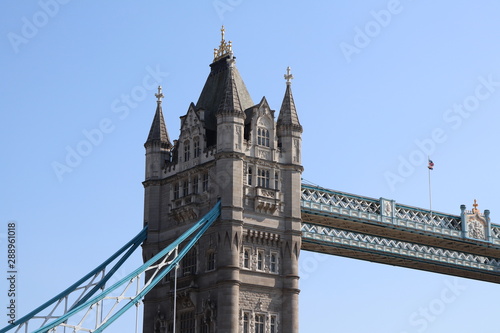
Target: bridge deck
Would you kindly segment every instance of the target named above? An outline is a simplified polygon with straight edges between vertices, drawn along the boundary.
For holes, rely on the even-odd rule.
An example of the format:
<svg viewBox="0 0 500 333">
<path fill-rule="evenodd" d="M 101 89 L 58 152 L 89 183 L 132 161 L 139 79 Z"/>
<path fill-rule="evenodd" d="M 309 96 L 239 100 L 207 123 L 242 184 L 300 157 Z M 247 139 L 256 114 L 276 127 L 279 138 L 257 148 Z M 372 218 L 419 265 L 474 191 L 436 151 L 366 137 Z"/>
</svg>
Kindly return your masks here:
<svg viewBox="0 0 500 333">
<path fill-rule="evenodd" d="M 500 283 L 500 225 L 490 224 L 488 215 L 481 217 L 488 222 L 483 238 L 467 229 L 464 216 L 469 213 L 462 208 L 462 215 L 452 215 L 426 211 L 419 208 L 397 204 L 393 200 L 369 198 L 302 184 L 302 248 L 307 250 L 435 272 L 491 282 Z"/>
</svg>

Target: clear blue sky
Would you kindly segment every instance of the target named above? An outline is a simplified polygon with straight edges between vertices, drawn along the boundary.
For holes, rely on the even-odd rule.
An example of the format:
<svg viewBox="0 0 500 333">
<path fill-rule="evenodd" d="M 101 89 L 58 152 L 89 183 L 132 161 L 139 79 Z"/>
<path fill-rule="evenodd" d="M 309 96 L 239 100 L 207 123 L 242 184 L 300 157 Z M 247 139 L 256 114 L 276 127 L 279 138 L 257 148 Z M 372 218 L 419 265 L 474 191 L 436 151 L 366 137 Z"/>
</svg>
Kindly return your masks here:
<svg viewBox="0 0 500 333">
<path fill-rule="evenodd" d="M 2 91 L 0 125 L 2 155 L 0 229 L 4 245 L 7 221 L 18 221 L 20 312 L 31 310 L 100 263 L 141 229 L 143 216 L 144 144 L 156 106 L 152 81 L 158 80 L 164 88 L 164 111 L 170 137 L 178 137 L 179 118 L 199 96 L 224 24 L 237 58 L 237 66 L 255 103 L 265 95 L 273 109 L 279 110 L 285 87 L 283 75 L 287 66 L 292 66 L 294 96 L 303 130 L 304 179 L 324 187 L 377 198 L 384 197 L 402 203 L 425 208 L 429 207 L 427 155 L 436 163 L 432 176 L 432 205 L 435 210 L 459 215 L 461 203 L 470 208 L 476 198 L 481 210 L 490 209 L 493 223 L 500 223 L 498 156 L 500 112 L 500 1 L 345 1 L 251 1 L 245 0 L 124 2 L 32 0 L 0 3 L 0 35 Z M 497 332 L 500 290 L 498 285 L 335 257 L 317 256 L 303 251 L 301 258 L 300 332 L 404 333 L 423 332 Z M 457 292 L 453 301 L 439 308 L 442 293 Z M 130 331 L 130 324 L 120 322 L 112 331 Z M 5 281 L 0 284 L 0 302 L 5 299 Z M 427 319 L 420 314 L 424 308 L 435 309 Z M 134 256 L 135 264 L 140 265 L 140 255 Z M 79 156 L 67 157 L 79 149 Z"/>
</svg>

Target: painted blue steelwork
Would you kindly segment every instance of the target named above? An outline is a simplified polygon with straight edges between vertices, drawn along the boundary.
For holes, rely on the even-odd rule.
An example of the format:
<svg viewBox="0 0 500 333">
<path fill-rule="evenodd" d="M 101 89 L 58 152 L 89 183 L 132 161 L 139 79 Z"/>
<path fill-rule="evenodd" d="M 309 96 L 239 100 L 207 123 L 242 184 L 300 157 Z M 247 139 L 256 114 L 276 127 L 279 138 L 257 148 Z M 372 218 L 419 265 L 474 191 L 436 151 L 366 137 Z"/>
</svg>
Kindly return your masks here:
<svg viewBox="0 0 500 333">
<path fill-rule="evenodd" d="M 302 223 L 302 238 L 303 242 L 308 242 L 315 243 L 319 245 L 329 244 L 337 247 L 351 248 L 368 253 L 380 253 L 387 256 L 410 259 L 414 261 L 433 261 L 444 266 L 455 267 L 459 266 L 464 270 L 482 271 L 486 274 L 490 274 L 495 277 L 499 277 L 500 267 L 500 259 L 442 248 L 436 247 L 377 236 L 370 235 L 307 223 Z"/>
<path fill-rule="evenodd" d="M 141 266 L 122 279 L 89 300 L 72 309 L 62 316 L 53 322 L 38 329 L 33 333 L 44 333 L 50 331 L 54 331 L 59 326 L 67 326 L 65 323 L 73 316 L 78 313 L 87 309 L 91 309 L 98 303 L 105 299 L 110 293 L 123 286 L 128 284 L 149 269 L 156 269 L 152 277 L 139 292 L 114 314 L 108 317 L 95 329 L 88 329 L 79 326 L 73 331 L 91 331 L 97 333 L 101 332 L 117 319 L 131 307 L 141 301 L 144 296 L 173 269 L 204 233 L 220 215 L 221 206 L 219 201 L 207 214 L 179 237 L 179 238 Z M 175 258 L 170 261 L 166 261 L 176 248 L 191 236 L 192 237 Z M 160 261 L 160 264 L 155 264 Z"/>
<path fill-rule="evenodd" d="M 302 223 L 302 249 L 382 263 L 430 271 L 496 283 L 500 283 L 500 226 L 491 224 L 488 209 L 481 213 L 476 206 L 471 210 L 466 210 L 464 205 L 460 206 L 461 215 L 450 215 L 399 204 L 394 201 L 383 198 L 377 199 L 369 198 L 326 189 L 316 186 L 302 185 L 301 201 Z"/>
<path fill-rule="evenodd" d="M 82 278 L 60 293 L 48 301 L 26 315 L 0 330 L 0 333 L 8 332 L 10 330 L 17 328 L 16 332 L 25 327 L 22 326 L 27 325 L 29 320 L 38 315 L 43 311 L 53 305 L 56 306 L 65 298 L 82 287 L 85 282 L 95 276 L 103 272 L 106 268 L 109 265 L 121 256 L 118 262 L 104 275 L 100 281 L 96 283 L 90 291 L 81 296 L 80 303 L 84 300 L 89 298 L 104 285 L 137 248 L 143 243 L 147 236 L 147 226 L 131 240 L 106 260 Z"/>
<path fill-rule="evenodd" d="M 466 237 L 469 242 L 483 243 L 484 241 L 468 237 L 463 222 L 463 216 L 459 215 L 444 214 L 439 212 L 430 211 L 415 207 L 398 204 L 393 200 L 383 198 L 377 199 L 335 191 L 315 186 L 302 184 L 301 207 L 303 213 L 307 214 L 339 218 L 373 224 L 382 225 L 420 232 L 433 233 L 439 236 L 444 236 L 462 240 Z M 488 236 L 485 241 L 500 247 L 500 225 L 491 224 L 487 215 L 489 226 Z"/>
</svg>

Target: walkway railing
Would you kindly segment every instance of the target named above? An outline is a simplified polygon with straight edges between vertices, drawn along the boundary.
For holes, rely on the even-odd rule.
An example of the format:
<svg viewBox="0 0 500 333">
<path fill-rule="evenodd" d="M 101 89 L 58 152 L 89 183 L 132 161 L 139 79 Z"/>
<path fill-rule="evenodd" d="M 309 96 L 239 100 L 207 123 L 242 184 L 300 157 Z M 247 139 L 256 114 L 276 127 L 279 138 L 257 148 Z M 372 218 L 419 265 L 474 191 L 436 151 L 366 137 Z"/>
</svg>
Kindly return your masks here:
<svg viewBox="0 0 500 333">
<path fill-rule="evenodd" d="M 368 223 L 376 223 L 428 232 L 464 239 L 464 227 L 461 215 L 444 214 L 439 212 L 433 212 L 410 206 L 398 204 L 393 200 L 383 198 L 377 199 L 326 189 L 320 187 L 302 184 L 301 206 L 304 213 L 319 215 L 332 216 L 354 220 L 364 221 Z M 500 225 L 491 224 L 491 230 L 487 241 L 500 246 Z"/>
</svg>

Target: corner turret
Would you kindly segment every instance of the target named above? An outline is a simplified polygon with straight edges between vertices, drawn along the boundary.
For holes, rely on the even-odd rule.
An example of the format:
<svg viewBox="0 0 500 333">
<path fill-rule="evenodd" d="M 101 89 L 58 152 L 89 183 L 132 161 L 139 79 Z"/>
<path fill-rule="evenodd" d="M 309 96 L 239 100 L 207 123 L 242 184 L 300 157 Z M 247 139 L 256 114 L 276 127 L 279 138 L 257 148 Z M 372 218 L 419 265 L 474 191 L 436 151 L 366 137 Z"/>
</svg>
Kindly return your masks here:
<svg viewBox="0 0 500 333">
<path fill-rule="evenodd" d="M 297 164 L 301 164 L 301 136 L 303 129 L 299 121 L 291 89 L 291 81 L 294 77 L 291 73 L 290 67 L 288 67 L 287 72 L 284 77 L 286 81 L 286 89 L 277 122 L 277 134 L 279 142 L 283 155 L 285 163 Z"/>
<path fill-rule="evenodd" d="M 162 98 L 164 97 L 161 86 L 158 87 L 158 93 L 154 95 L 157 97 L 157 106 L 155 114 L 149 133 L 147 140 L 144 145 L 146 149 L 146 179 L 158 178 L 160 176 L 160 172 L 166 160 L 170 160 L 170 151 L 172 147 L 165 123 L 162 110 Z"/>
</svg>

